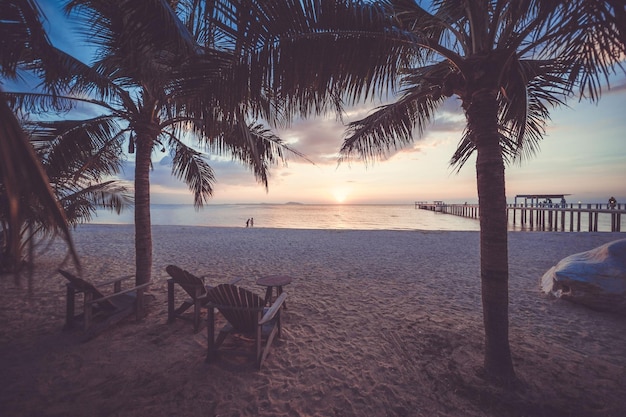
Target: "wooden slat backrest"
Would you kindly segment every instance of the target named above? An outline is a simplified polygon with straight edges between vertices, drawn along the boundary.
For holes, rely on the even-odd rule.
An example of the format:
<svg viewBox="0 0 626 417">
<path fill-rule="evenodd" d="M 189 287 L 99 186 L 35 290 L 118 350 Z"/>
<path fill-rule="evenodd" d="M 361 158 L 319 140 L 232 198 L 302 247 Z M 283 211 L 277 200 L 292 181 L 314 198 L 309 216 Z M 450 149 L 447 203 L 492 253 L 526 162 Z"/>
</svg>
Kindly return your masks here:
<svg viewBox="0 0 626 417">
<path fill-rule="evenodd" d="M 168 265 L 166 268 L 166 272 L 172 277 L 174 281 L 182 287 L 189 295 L 192 299 L 196 299 L 196 294 L 203 295 L 207 292 L 203 282 L 200 278 L 177 266 L 173 265 Z M 199 293 L 195 292 L 199 289 Z"/>
<path fill-rule="evenodd" d="M 254 331 L 258 323 L 259 313 L 263 311 L 264 301 L 261 297 L 249 291 L 231 284 L 221 284 L 207 291 L 207 297 L 210 303 L 214 305 L 234 328 L 241 332 L 250 332 Z"/>
<path fill-rule="evenodd" d="M 115 310 L 116 306 L 109 300 L 97 301 L 105 296 L 92 284 L 66 271 L 59 269 L 59 273 L 65 277 L 75 289 L 80 292 L 86 293 L 88 292 L 92 294 L 92 302 L 98 302 L 99 307 L 109 310 Z"/>
</svg>

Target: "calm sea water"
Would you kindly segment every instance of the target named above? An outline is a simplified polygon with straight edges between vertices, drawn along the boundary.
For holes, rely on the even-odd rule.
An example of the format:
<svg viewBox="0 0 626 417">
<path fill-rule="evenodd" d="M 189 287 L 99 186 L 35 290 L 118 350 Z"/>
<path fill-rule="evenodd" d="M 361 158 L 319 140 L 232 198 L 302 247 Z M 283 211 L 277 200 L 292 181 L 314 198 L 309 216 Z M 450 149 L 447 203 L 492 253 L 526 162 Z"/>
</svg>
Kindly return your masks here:
<svg viewBox="0 0 626 417">
<path fill-rule="evenodd" d="M 248 219 L 254 219 L 254 227 L 302 229 L 344 229 L 367 230 L 428 230 L 479 231 L 479 220 L 415 209 L 413 204 L 401 205 L 332 205 L 268 204 L 220 204 L 208 205 L 197 211 L 192 205 L 180 204 L 156 204 L 152 206 L 151 215 L 153 225 L 180 225 L 226 227 L 245 227 Z M 106 211 L 100 211 L 91 223 L 96 224 L 132 224 L 134 216 L 132 209 L 119 215 Z M 600 215 L 598 227 L 598 231 L 610 231 L 610 217 Z M 514 227 L 511 223 L 508 230 L 521 230 L 519 223 Z M 622 230 L 626 232 L 626 218 L 622 218 Z M 586 231 L 587 225 L 583 220 L 582 231 Z"/>
<path fill-rule="evenodd" d="M 227 227 L 246 227 L 246 220 L 254 218 L 254 227 L 302 229 L 350 229 L 373 230 L 444 230 L 475 231 L 479 230 L 479 224 L 476 220 L 415 209 L 413 204 L 401 205 L 331 205 L 267 204 L 222 204 L 208 205 L 196 212 L 192 205 L 180 204 L 154 204 L 151 210 L 152 225 L 181 225 Z M 98 211 L 98 216 L 92 220 L 92 224 L 132 224 L 134 215 L 132 209 L 119 215 L 105 211 Z"/>
</svg>

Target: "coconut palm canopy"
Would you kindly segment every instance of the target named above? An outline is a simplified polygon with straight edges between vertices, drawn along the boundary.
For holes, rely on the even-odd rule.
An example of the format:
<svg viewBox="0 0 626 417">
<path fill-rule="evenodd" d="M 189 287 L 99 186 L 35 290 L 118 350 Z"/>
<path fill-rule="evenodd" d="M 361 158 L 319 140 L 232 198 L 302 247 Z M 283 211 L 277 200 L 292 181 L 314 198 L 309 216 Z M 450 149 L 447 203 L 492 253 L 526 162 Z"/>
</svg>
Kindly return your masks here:
<svg viewBox="0 0 626 417">
<path fill-rule="evenodd" d="M 8 255 L 2 261 L 4 268 L 18 270 L 20 264 L 26 213 L 30 207 L 41 207 L 40 219 L 53 230 L 61 234 L 68 244 L 70 252 L 76 264 L 80 265 L 74 249 L 64 214 L 55 197 L 43 168 L 18 120 L 8 104 L 9 98 L 0 88 L 0 167 L 2 188 L 1 192 L 2 196 L 3 253 Z M 20 71 L 28 70 L 42 78 L 42 90 L 47 92 L 50 98 L 61 92 L 67 80 L 67 62 L 63 53 L 52 46 L 42 25 L 43 17 L 35 1 L 28 0 L 2 1 L 0 9 L 0 29 L 2 41 L 0 45 L 0 76 L 10 81 L 19 78 Z"/>
<path fill-rule="evenodd" d="M 200 207 L 211 198 L 216 177 L 204 154 L 188 144 L 190 138 L 200 141 L 209 153 L 229 156 L 249 167 L 259 182 L 267 187 L 270 166 L 285 161 L 286 152 L 297 153 L 289 148 L 269 130 L 256 120 L 281 120 L 280 108 L 272 104 L 263 90 L 251 88 L 250 73 L 242 51 L 216 46 L 219 33 L 211 24 L 212 5 L 204 2 L 130 1 L 89 1 L 78 0 L 67 3 L 66 10 L 82 29 L 81 37 L 94 49 L 94 59 L 91 65 L 74 62 L 71 93 L 57 99 L 69 106 L 79 103 L 84 112 L 96 117 L 48 121 L 45 125 L 46 135 L 58 137 L 83 137 L 85 142 L 99 142 L 101 151 L 108 154 L 112 161 L 121 156 L 117 151 L 123 144 L 135 157 L 136 280 L 139 285 L 151 280 L 152 250 L 150 211 L 150 172 L 153 151 L 169 151 L 172 157 L 172 174 L 184 181 L 193 193 L 196 207 Z M 46 98 L 40 95 L 15 93 L 11 95 L 20 108 L 37 109 Z"/>
<path fill-rule="evenodd" d="M 70 132 L 61 136 L 57 135 L 58 122 L 51 122 L 51 129 L 48 129 L 49 124 L 43 120 L 39 122 L 24 122 L 24 126 L 29 133 L 31 142 L 42 163 L 44 170 L 65 213 L 68 223 L 72 225 L 90 221 L 97 208 L 105 208 L 119 213 L 132 205 L 132 198 L 127 185 L 120 181 L 102 179 L 118 174 L 125 157 L 121 146 L 112 146 L 106 141 L 99 141 L 99 136 L 88 136 L 79 131 Z M 43 223 L 39 227 L 46 229 L 47 224 Z M 73 122 L 69 120 L 68 125 L 73 126 Z"/>
<path fill-rule="evenodd" d="M 355 157 L 367 161 L 377 160 L 419 138 L 447 97 L 460 99 L 468 123 L 450 163 L 460 168 L 475 153 L 480 213 L 481 276 L 485 333 L 485 371 L 487 375 L 507 382 L 515 379 L 508 339 L 508 257 L 505 182 L 505 165 L 532 155 L 537 151 L 552 109 L 574 98 L 598 100 L 614 72 L 619 71 L 626 54 L 626 4 L 617 0 L 500 0 L 486 1 L 436 0 L 428 3 L 412 0 L 355 1 L 341 0 L 303 1 L 305 17 L 294 19 L 301 23 L 297 33 L 287 30 L 266 41 L 255 57 L 258 65 L 273 68 L 268 76 L 276 85 L 276 93 L 300 103 L 342 102 L 349 104 L 392 91 L 397 99 L 379 108 L 363 119 L 349 124 L 341 151 L 343 161 Z M 281 8 L 256 5 L 269 15 Z"/>
</svg>

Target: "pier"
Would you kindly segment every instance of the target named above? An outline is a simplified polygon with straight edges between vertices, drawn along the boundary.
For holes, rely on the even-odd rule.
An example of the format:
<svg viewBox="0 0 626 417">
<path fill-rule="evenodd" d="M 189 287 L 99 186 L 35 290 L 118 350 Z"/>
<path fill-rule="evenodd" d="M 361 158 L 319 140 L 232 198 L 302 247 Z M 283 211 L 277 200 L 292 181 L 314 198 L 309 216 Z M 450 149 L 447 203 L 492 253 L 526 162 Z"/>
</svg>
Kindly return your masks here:
<svg viewBox="0 0 626 417">
<path fill-rule="evenodd" d="M 578 232 L 582 231 L 597 232 L 600 220 L 609 226 L 609 232 L 622 232 L 622 219 L 626 219 L 626 204 L 616 204 L 612 207 L 606 203 L 572 203 L 568 204 L 556 203 L 524 202 L 524 203 L 507 204 L 507 213 L 509 225 L 518 226 L 523 230 L 550 231 L 563 231 Z M 415 209 L 427 210 L 444 214 L 449 214 L 469 218 L 479 219 L 479 204 L 447 204 L 441 201 L 428 202 L 415 201 Z"/>
</svg>

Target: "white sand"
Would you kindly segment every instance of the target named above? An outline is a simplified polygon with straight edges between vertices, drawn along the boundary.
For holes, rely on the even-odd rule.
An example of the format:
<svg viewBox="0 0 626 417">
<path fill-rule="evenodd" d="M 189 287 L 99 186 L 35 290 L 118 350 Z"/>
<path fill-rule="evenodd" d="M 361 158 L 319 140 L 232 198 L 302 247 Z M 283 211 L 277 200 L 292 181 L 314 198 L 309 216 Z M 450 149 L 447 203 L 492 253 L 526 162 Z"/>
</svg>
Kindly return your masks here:
<svg viewBox="0 0 626 417">
<path fill-rule="evenodd" d="M 510 234 L 510 337 L 515 366 L 524 387 L 510 393 L 488 385 L 476 375 L 482 363 L 483 334 L 480 298 L 478 232 L 337 231 L 154 226 L 154 283 L 148 317 L 139 323 L 129 319 L 87 343 L 78 343 L 76 333 L 62 331 L 65 309 L 64 278 L 54 273 L 64 255 L 60 242 L 39 257 L 31 297 L 8 276 L 0 279 L 0 416 L 478 416 L 626 416 L 626 318 L 589 309 L 543 296 L 538 285 L 542 274 L 562 258 L 624 237 L 623 233 L 514 232 Z M 262 295 L 264 289 L 255 285 L 254 276 L 279 273 L 291 274 L 295 281 L 285 288 L 289 308 L 284 314 L 283 337 L 275 343 L 262 371 L 256 371 L 252 362 L 225 357 L 213 364 L 205 364 L 206 326 L 196 335 L 187 321 L 167 325 L 167 298 L 165 266 L 171 262 L 199 275 L 213 273 L 219 276 L 208 281 L 216 284 L 240 275 L 241 285 Z M 96 283 L 133 272 L 134 266 L 134 234 L 132 226 L 80 226 L 74 238 L 83 261 L 86 277 Z"/>
</svg>

